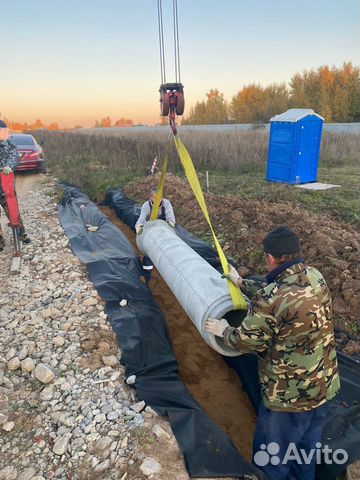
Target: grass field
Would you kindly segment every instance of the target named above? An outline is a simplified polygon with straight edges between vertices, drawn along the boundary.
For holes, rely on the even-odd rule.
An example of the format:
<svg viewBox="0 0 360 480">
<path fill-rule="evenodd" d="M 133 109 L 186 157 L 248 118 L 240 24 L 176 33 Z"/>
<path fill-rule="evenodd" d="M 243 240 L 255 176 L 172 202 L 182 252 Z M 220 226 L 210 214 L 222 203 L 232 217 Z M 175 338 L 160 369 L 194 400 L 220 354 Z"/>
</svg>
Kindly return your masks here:
<svg viewBox="0 0 360 480">
<path fill-rule="evenodd" d="M 272 183 L 265 180 L 265 168 L 260 169 L 254 176 L 254 172 L 228 175 L 216 171 L 210 175 L 210 192 L 217 194 L 237 194 L 242 197 L 253 198 L 270 202 L 287 201 L 303 207 L 312 212 L 322 214 L 329 214 L 340 221 L 359 226 L 359 188 L 360 176 L 359 167 L 354 165 L 343 167 L 319 167 L 319 181 L 321 182 L 341 185 L 341 188 L 335 188 L 323 191 L 315 191 L 300 189 L 289 185 Z M 202 175 L 202 183 L 205 188 L 205 180 Z"/>
<path fill-rule="evenodd" d="M 268 142 L 268 133 L 258 130 L 241 132 L 184 132 L 182 139 L 191 154 L 201 180 L 205 187 L 205 170 L 209 171 L 211 192 L 217 194 L 235 193 L 243 197 L 262 199 L 269 202 L 287 201 L 316 213 L 326 213 L 341 221 L 356 226 L 360 225 L 359 191 L 360 135 L 340 133 L 324 133 L 323 138 L 319 171 L 319 181 L 342 185 L 338 188 L 320 192 L 298 189 L 289 185 L 269 183 L 265 179 Z M 36 133 L 36 137 L 45 141 L 45 150 L 49 168 L 56 177 L 75 183 L 83 189 L 95 200 L 101 200 L 108 187 L 126 184 L 130 181 L 149 174 L 149 168 L 155 156 L 161 160 L 168 136 L 166 132 L 130 132 L 122 133 L 120 128 L 116 136 L 93 135 L 74 133 L 48 132 Z M 182 175 L 181 163 L 173 153 L 169 171 Z"/>
</svg>

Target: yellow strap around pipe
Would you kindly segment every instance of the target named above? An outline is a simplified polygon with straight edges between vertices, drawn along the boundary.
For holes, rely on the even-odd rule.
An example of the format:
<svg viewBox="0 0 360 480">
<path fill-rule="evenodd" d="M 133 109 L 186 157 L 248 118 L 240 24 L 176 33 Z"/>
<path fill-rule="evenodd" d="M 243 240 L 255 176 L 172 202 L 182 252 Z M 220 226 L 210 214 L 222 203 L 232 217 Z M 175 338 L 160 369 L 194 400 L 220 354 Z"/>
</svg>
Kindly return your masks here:
<svg viewBox="0 0 360 480">
<path fill-rule="evenodd" d="M 214 231 L 210 218 L 200 183 L 196 171 L 189 153 L 184 145 L 177 136 L 174 136 L 169 142 L 165 154 L 160 181 L 158 187 L 157 194 L 152 211 L 150 219 L 154 220 L 158 218 L 158 213 L 163 191 L 169 159 L 174 142 L 186 175 L 194 194 L 205 217 L 209 225 L 213 235 L 214 241 L 224 273 L 229 273 L 229 267 L 228 262 Z M 228 284 L 231 296 L 235 309 L 247 309 L 247 303 L 244 298 L 240 289 L 228 280 Z"/>
<path fill-rule="evenodd" d="M 184 145 L 179 138 L 175 136 L 174 139 L 176 148 L 180 158 L 187 177 L 195 196 L 212 232 L 215 244 L 224 273 L 229 273 L 229 267 L 228 262 L 214 231 L 208 211 L 203 193 L 196 171 L 189 153 Z M 228 280 L 228 284 L 231 296 L 235 309 L 247 309 L 247 304 L 242 294 L 241 290 Z"/>
<path fill-rule="evenodd" d="M 168 166 L 170 154 L 173 147 L 173 138 L 171 138 L 166 148 L 159 184 L 157 188 L 157 193 L 150 217 L 150 220 L 156 220 L 158 217 L 159 209 L 163 194 L 163 189 L 166 177 L 166 174 Z"/>
</svg>

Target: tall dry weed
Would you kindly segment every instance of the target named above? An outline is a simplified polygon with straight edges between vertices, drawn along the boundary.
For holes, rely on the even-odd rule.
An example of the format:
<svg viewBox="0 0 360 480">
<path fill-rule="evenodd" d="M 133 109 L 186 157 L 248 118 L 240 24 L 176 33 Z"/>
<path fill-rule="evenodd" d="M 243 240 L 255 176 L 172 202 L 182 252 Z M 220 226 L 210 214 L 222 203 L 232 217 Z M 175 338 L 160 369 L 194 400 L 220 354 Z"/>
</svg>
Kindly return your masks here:
<svg viewBox="0 0 360 480">
<path fill-rule="evenodd" d="M 169 136 L 167 129 L 136 131 L 117 129 L 85 129 L 80 132 L 35 132 L 36 137 L 43 140 L 49 166 L 57 177 L 76 183 L 97 197 L 101 189 L 124 182 L 124 179 L 146 174 L 155 156 L 161 161 Z M 196 167 L 201 172 L 207 170 L 240 173 L 265 170 L 268 150 L 269 132 L 260 129 L 245 131 L 225 131 L 221 132 L 201 131 L 183 131 L 180 136 L 188 149 Z M 353 165 L 359 161 L 360 135 L 323 132 L 320 164 L 327 167 Z M 172 172 L 181 171 L 180 161 L 173 151 L 170 166 Z"/>
</svg>

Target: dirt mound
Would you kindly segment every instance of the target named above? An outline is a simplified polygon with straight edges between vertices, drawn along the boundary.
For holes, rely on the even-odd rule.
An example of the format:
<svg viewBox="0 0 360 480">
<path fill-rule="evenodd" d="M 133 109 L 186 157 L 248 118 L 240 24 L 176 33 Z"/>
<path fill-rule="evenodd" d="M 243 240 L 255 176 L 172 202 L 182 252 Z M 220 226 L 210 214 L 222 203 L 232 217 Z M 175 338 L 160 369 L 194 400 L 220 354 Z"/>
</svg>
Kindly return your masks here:
<svg viewBox="0 0 360 480">
<path fill-rule="evenodd" d="M 336 325 L 350 333 L 357 333 L 359 329 L 359 296 L 360 284 L 358 263 L 359 257 L 359 233 L 352 227 L 336 221 L 329 216 L 322 216 L 311 213 L 289 202 L 268 203 L 240 197 L 236 195 L 221 195 L 205 194 L 207 204 L 213 224 L 222 245 L 231 256 L 238 262 L 243 274 L 265 274 L 262 250 L 262 240 L 268 231 L 285 223 L 295 230 L 301 238 L 302 252 L 307 264 L 314 266 L 322 272 L 330 288 L 334 304 L 334 316 Z M 203 237 L 208 234 L 209 229 L 188 183 L 175 175 L 169 174 L 165 186 L 164 196 L 172 201 L 178 222 L 193 233 Z M 147 177 L 125 188 L 126 195 L 141 203 L 148 198 L 150 189 L 159 181 L 159 173 L 154 177 Z"/>
</svg>

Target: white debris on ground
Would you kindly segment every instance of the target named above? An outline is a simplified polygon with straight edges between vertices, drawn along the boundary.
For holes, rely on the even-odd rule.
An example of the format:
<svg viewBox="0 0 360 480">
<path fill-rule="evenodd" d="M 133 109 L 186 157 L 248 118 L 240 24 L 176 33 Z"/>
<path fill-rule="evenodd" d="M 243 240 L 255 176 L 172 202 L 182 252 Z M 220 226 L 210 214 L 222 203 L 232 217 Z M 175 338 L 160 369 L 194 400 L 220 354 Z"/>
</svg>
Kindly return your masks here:
<svg viewBox="0 0 360 480">
<path fill-rule="evenodd" d="M 171 477 L 181 480 L 188 479 L 180 452 L 168 424 L 135 397 L 134 393 L 124 382 L 124 369 L 119 363 L 119 351 L 101 300 L 88 278 L 85 269 L 71 251 L 66 237 L 59 223 L 56 204 L 53 199 L 54 183 L 47 181 L 19 197 L 22 216 L 32 243 L 24 248 L 19 275 L 8 275 L 12 254 L 11 232 L 5 227 L 8 245 L 1 257 L 0 286 L 0 480 L 95 479 L 163 479 Z"/>
<path fill-rule="evenodd" d="M 314 182 L 310 183 L 307 183 L 295 186 L 296 188 L 300 188 L 304 189 L 313 190 L 319 191 L 326 190 L 334 188 L 338 188 L 342 186 L 341 185 L 333 184 L 329 184 L 318 182 Z"/>
</svg>

